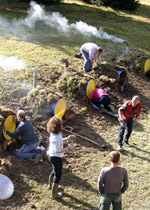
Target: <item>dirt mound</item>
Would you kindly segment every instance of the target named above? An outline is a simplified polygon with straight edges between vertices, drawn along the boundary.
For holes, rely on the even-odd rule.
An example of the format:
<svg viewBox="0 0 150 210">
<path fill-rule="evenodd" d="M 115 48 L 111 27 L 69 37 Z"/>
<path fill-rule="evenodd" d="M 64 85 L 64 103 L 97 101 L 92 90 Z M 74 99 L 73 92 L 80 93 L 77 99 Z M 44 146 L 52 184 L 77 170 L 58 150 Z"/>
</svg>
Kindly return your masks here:
<svg viewBox="0 0 150 210">
<path fill-rule="evenodd" d="M 85 97 L 85 93 L 84 91 L 87 81 L 87 80 L 91 79 L 90 74 L 88 75 L 82 71 L 83 72 L 79 72 L 72 69 L 73 70 L 69 70 L 62 75 L 58 80 L 56 85 L 59 90 L 65 94 L 70 98 L 76 98 L 74 99 L 83 98 Z"/>
<path fill-rule="evenodd" d="M 148 57 L 148 55 L 145 55 L 137 53 L 131 53 L 123 55 L 118 58 L 118 64 L 120 64 L 126 67 L 128 71 L 135 72 L 140 74 L 144 74 L 144 67 L 146 60 Z"/>
</svg>

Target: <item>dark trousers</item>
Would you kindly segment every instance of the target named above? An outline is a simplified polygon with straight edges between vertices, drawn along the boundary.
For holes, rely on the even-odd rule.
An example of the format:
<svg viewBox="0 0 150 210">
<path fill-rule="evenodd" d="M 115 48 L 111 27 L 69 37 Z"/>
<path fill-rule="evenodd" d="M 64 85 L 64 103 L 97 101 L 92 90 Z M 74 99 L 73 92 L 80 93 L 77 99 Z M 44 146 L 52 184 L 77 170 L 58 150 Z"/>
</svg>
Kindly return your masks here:
<svg viewBox="0 0 150 210">
<path fill-rule="evenodd" d="M 124 140 L 127 144 L 128 143 L 130 135 L 131 135 L 133 126 L 133 118 L 129 118 L 128 120 L 124 121 L 124 125 L 123 126 L 121 122 L 120 124 L 120 128 L 119 133 L 118 144 L 121 146 L 123 146 L 123 138 L 125 130 L 126 127 L 127 130 L 126 135 Z"/>
<path fill-rule="evenodd" d="M 110 210 L 111 202 L 113 206 L 113 210 L 121 210 L 122 208 L 122 198 L 120 193 L 103 193 L 101 196 L 100 204 L 99 205 L 99 209 L 102 210 Z"/>
<path fill-rule="evenodd" d="M 53 176 L 53 181 L 56 185 L 57 184 L 60 182 L 62 171 L 62 158 L 58 157 L 50 157 L 50 161 L 52 165 L 52 171 L 50 175 Z"/>
<path fill-rule="evenodd" d="M 110 106 L 109 106 L 111 102 L 111 98 L 107 95 L 104 95 L 99 98 L 93 97 L 91 101 L 93 102 L 91 103 L 94 103 L 97 107 L 101 107 L 99 106 L 103 105 L 105 109 L 111 112 L 112 112 L 112 110 Z"/>
</svg>

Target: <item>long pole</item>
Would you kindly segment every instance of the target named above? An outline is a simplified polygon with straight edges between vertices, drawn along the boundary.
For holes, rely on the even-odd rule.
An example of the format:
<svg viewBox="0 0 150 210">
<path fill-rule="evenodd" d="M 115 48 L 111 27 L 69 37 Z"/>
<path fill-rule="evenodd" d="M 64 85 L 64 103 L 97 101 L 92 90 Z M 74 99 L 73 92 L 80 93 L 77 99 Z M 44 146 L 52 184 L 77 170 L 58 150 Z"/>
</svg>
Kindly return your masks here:
<svg viewBox="0 0 150 210">
<path fill-rule="evenodd" d="M 99 147 L 103 148 L 108 146 L 108 144 L 106 145 L 101 145 L 98 143 L 88 138 L 75 133 L 64 128 L 63 129 L 63 130 L 69 133 L 79 137 L 86 140 L 87 141 L 88 141 L 98 146 Z"/>
</svg>

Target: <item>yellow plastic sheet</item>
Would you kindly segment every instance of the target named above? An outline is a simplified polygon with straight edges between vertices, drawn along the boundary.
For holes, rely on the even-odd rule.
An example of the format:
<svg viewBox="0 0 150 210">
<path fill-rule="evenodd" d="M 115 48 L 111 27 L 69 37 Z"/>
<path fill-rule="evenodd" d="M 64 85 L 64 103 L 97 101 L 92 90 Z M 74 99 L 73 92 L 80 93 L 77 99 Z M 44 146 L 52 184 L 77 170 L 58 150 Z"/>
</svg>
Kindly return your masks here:
<svg viewBox="0 0 150 210">
<path fill-rule="evenodd" d="M 147 59 L 145 63 L 144 69 L 145 75 L 149 70 L 150 72 L 150 59 Z"/>
<path fill-rule="evenodd" d="M 65 99 L 61 98 L 63 99 L 61 99 L 57 102 L 55 107 L 54 114 L 56 116 L 63 117 L 66 111 L 66 103 Z"/>
<path fill-rule="evenodd" d="M 89 99 L 92 92 L 96 87 L 96 85 L 95 80 L 91 79 L 90 82 L 89 80 L 86 88 L 86 94 Z"/>
<path fill-rule="evenodd" d="M 14 119 L 14 115 L 9 115 L 6 119 L 4 124 L 6 125 L 6 130 L 7 130 L 12 133 L 15 131 L 16 127 L 16 123 Z M 4 137 L 6 140 L 10 140 L 11 138 L 12 137 L 8 136 L 4 130 L 3 128 L 3 133 Z"/>
</svg>

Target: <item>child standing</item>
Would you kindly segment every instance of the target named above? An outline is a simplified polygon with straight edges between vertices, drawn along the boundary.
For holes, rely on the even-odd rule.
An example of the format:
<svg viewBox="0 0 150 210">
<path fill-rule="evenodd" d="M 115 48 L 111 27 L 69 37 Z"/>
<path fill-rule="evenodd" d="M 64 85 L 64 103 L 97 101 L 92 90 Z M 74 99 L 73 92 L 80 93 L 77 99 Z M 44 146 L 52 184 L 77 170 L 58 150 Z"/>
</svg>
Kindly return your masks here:
<svg viewBox="0 0 150 210">
<path fill-rule="evenodd" d="M 52 197 L 53 199 L 60 198 L 63 196 L 62 192 L 59 192 L 59 185 L 58 185 L 60 182 L 62 171 L 62 159 L 64 155 L 65 152 L 68 152 L 72 150 L 71 146 L 70 148 L 69 146 L 63 149 L 63 144 L 62 129 L 63 129 L 62 120 L 60 117 L 56 116 L 55 116 L 51 118 L 47 124 L 47 130 L 50 134 L 49 141 L 50 144 L 47 153 L 50 163 L 51 161 L 52 167 L 52 171 L 49 177 L 49 189 L 52 189 Z M 68 139 L 68 137 L 64 139 Z M 71 137 L 70 135 L 69 138 Z"/>
</svg>

